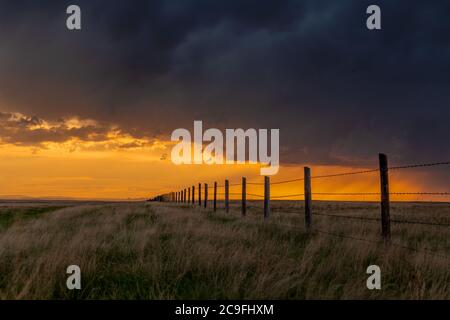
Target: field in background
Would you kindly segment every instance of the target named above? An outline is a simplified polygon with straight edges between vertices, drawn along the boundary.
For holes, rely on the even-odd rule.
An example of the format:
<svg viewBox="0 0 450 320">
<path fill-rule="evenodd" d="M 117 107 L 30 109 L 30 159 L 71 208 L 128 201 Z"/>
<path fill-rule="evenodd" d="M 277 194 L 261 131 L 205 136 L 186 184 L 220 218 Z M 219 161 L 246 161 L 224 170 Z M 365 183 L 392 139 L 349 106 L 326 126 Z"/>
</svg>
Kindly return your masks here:
<svg viewBox="0 0 450 320">
<path fill-rule="evenodd" d="M 354 202 L 314 202 L 313 229 L 317 230 L 311 236 L 304 231 L 303 202 L 287 201 L 273 201 L 271 217 L 264 222 L 262 218 L 262 202 L 249 201 L 247 217 L 241 218 L 238 203 L 232 203 L 230 214 L 174 203 L 80 203 L 74 202 L 0 203 L 0 299 L 7 299 L 265 299 L 378 299 L 382 298 L 417 299 L 450 299 L 450 228 L 439 224 L 450 224 L 450 203 L 392 203 L 391 219 L 421 221 L 438 225 L 406 224 L 392 224 L 392 246 L 387 248 L 380 241 L 380 225 L 375 221 L 332 217 L 327 215 L 339 214 L 352 217 L 379 218 L 379 207 L 378 203 Z M 69 291 L 66 287 L 66 267 L 73 264 L 79 265 L 82 272 L 82 290 Z M 366 267 L 372 264 L 380 265 L 382 273 L 382 290 L 367 290 L 366 285 Z"/>
</svg>

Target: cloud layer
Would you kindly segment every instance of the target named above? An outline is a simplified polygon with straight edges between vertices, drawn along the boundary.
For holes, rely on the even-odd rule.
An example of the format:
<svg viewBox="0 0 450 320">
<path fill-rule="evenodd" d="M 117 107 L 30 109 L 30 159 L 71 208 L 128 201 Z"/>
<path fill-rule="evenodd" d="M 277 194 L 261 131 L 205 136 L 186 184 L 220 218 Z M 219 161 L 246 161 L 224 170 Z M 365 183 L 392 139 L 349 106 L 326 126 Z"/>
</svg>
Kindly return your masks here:
<svg viewBox="0 0 450 320">
<path fill-rule="evenodd" d="M 53 121 L 63 118 L 93 119 L 101 123 L 115 123 L 135 138 L 168 136 L 175 128 L 192 126 L 193 120 L 203 120 L 206 126 L 223 128 L 246 127 L 281 129 L 281 161 L 285 163 L 302 162 L 347 165 L 365 165 L 376 161 L 377 152 L 386 152 L 398 163 L 443 160 L 450 158 L 448 123 L 450 119 L 450 50 L 448 14 L 450 5 L 449 1 L 377 1 L 382 9 L 382 31 L 371 32 L 365 28 L 367 1 L 296 0 L 276 1 L 186 1 L 75 1 L 82 9 L 83 29 L 80 33 L 65 30 L 65 8 L 74 2 L 42 0 L 0 3 L 0 110 L 37 116 L 14 123 L 16 127 L 38 126 L 41 118 Z M 46 139 L 63 140 L 70 136 L 82 138 L 107 135 L 106 128 L 88 127 L 25 132 L 10 135 L 12 127 L 3 127 L 0 134 L 15 143 L 39 143 Z"/>
</svg>

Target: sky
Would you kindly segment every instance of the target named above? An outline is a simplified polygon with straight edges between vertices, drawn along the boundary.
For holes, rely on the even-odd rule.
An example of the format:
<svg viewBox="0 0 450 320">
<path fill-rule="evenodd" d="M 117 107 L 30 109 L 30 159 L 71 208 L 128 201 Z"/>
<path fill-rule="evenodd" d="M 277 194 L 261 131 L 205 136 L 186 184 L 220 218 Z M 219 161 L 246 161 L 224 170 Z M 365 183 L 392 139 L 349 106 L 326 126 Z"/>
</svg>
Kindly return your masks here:
<svg viewBox="0 0 450 320">
<path fill-rule="evenodd" d="M 282 167 L 274 180 L 303 175 L 303 165 L 311 166 L 313 172 L 330 173 L 377 167 L 378 153 L 386 153 L 392 165 L 449 161 L 450 44 L 449 1 L 439 1 L 273 0 L 209 1 L 205 0 L 127 1 L 78 0 L 74 1 L 0 1 L 0 196 L 61 197 L 110 199 L 143 198 L 203 181 L 238 180 L 244 175 L 256 181 L 261 179 L 258 166 L 173 165 L 170 160 L 170 133 L 179 127 L 192 130 L 193 120 L 201 120 L 208 128 L 280 128 L 280 159 Z M 396 191 L 448 191 L 450 174 L 447 167 L 419 169 L 399 175 L 392 181 Z M 322 191 L 377 192 L 379 187 L 377 177 L 357 180 L 345 178 L 316 187 Z M 82 31 L 69 31 L 66 27 L 66 7 L 72 4 L 80 5 L 82 15 Z M 372 3 L 381 7 L 382 30 L 371 31 L 366 28 L 366 9 Z M 286 193 L 302 189 L 300 184 L 278 191 Z"/>
</svg>

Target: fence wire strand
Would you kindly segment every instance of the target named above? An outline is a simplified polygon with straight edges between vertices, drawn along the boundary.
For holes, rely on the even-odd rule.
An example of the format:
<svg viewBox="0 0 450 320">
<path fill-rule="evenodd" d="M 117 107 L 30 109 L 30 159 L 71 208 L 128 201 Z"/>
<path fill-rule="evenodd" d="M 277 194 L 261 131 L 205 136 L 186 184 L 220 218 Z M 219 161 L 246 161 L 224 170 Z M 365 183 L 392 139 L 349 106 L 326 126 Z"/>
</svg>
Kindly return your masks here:
<svg viewBox="0 0 450 320">
<path fill-rule="evenodd" d="M 354 216 L 332 214 L 314 213 L 313 215 L 330 217 L 337 218 L 351 219 L 358 220 L 374 221 L 377 222 L 381 221 L 381 219 L 377 218 L 368 217 Z M 450 224 L 436 223 L 432 222 L 418 221 L 403 220 L 395 219 L 390 219 L 390 222 L 394 223 L 405 224 L 416 224 L 433 226 L 450 227 Z"/>
<path fill-rule="evenodd" d="M 292 194 L 288 195 L 284 195 L 276 196 L 271 196 L 270 199 L 278 199 L 282 198 L 295 197 L 304 196 L 304 194 Z"/>
<path fill-rule="evenodd" d="M 448 256 L 425 248 L 421 250 L 420 249 L 391 242 L 389 246 L 394 246 L 400 248 L 416 252 L 424 254 L 428 254 L 432 256 L 439 257 L 448 260 L 450 259 L 450 257 Z M 386 244 L 382 241 L 376 241 L 357 237 L 337 234 L 321 230 L 315 229 L 315 232 L 339 238 L 348 239 L 367 242 L 370 243 L 379 245 L 383 245 Z"/>
<path fill-rule="evenodd" d="M 450 165 L 450 161 L 446 161 L 448 162 L 440 162 L 421 164 L 415 164 L 399 166 L 395 166 L 389 167 L 390 170 L 405 169 L 412 168 L 425 167 L 429 167 L 445 165 Z"/>
<path fill-rule="evenodd" d="M 334 237 L 344 239 L 356 240 L 378 245 L 385 245 L 385 241 L 378 241 L 347 235 L 342 235 L 326 231 L 320 229 L 314 228 L 312 232 L 323 234 Z M 444 254 L 439 253 L 425 248 L 420 250 L 420 249 L 400 244 L 394 242 L 390 242 L 389 246 L 394 246 L 403 249 L 416 252 L 430 255 L 448 260 L 450 260 L 450 257 Z M 297 229 L 301 228 L 299 226 L 276 223 L 273 225 L 284 227 Z"/>
<path fill-rule="evenodd" d="M 350 176 L 380 172 L 380 167 L 366 170 L 311 176 L 310 179 L 317 179 Z M 375 241 L 370 239 L 357 237 L 350 235 L 344 235 L 313 228 L 313 232 L 339 238 L 361 241 L 378 245 L 386 243 L 382 241 Z M 312 192 L 311 195 L 322 196 L 381 196 L 381 192 Z M 381 218 L 322 213 L 313 213 L 313 216 L 358 220 L 374 222 L 380 222 Z M 440 162 L 416 164 L 403 165 L 387 167 L 387 170 L 398 170 L 414 168 L 420 168 L 450 165 L 450 160 L 444 162 Z M 449 228 L 450 224 L 446 223 L 406 220 L 404 219 L 389 219 L 392 224 L 414 224 L 426 226 L 432 226 Z M 449 260 L 449 256 L 425 248 L 421 249 L 391 242 L 390 245 L 395 247 L 443 258 Z M 418 196 L 422 195 L 427 196 L 449 196 L 450 192 L 445 191 L 439 192 L 413 192 L 406 191 L 402 192 L 389 192 L 389 195 L 396 196 Z M 269 200 L 292 198 L 306 196 L 302 192 L 295 194 L 288 194 L 273 196 L 269 196 Z M 270 182 L 270 186 L 305 181 L 304 177 L 300 178 L 292 178 L 292 179 Z M 300 212 L 273 208 L 274 212 L 301 214 Z M 265 186 L 264 182 L 246 182 L 246 185 L 253 186 Z M 246 196 L 261 199 L 264 195 L 252 193 L 246 193 Z M 242 196 L 241 192 L 228 192 L 228 196 Z M 274 224 L 282 227 L 297 228 L 300 226 L 280 224 Z M 233 187 L 242 186 L 242 183 L 228 183 L 228 187 Z M 226 188 L 225 184 L 217 185 L 218 189 Z M 224 191 L 216 195 L 227 195 Z"/>
</svg>

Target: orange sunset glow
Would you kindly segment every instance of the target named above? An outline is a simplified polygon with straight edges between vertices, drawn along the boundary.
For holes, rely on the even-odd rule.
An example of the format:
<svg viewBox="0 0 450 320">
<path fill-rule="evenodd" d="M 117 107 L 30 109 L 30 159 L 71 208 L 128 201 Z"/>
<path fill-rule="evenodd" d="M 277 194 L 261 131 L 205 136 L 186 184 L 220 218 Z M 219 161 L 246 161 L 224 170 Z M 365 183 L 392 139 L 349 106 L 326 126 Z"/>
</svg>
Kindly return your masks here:
<svg viewBox="0 0 450 320">
<path fill-rule="evenodd" d="M 0 152 L 0 197 L 5 198 L 28 198 L 109 199 L 113 200 L 134 199 L 145 199 L 154 195 L 189 187 L 201 183 L 212 183 L 216 180 L 220 186 L 226 178 L 233 184 L 239 183 L 242 176 L 247 176 L 249 199 L 258 199 L 257 195 L 263 195 L 262 178 L 259 174 L 260 165 L 173 165 L 170 159 L 170 154 L 173 143 L 167 140 L 134 136 L 113 125 L 105 125 L 89 119 L 71 118 L 54 122 L 30 117 L 17 113 L 3 113 L 2 122 Z M 327 179 L 313 179 L 313 193 L 379 193 L 379 175 L 375 172 L 368 174 Z M 426 173 L 394 172 L 391 176 L 391 192 L 407 190 L 417 192 L 432 190 L 433 186 Z M 294 179 L 303 177 L 303 164 L 282 164 L 277 175 L 271 177 L 272 182 Z M 273 185 L 270 192 L 273 197 L 303 193 L 303 182 L 299 181 L 285 184 Z M 362 170 L 368 168 L 331 166 L 304 164 L 312 168 L 312 176 Z M 336 196 L 315 194 L 314 200 L 343 200 L 374 201 L 378 200 L 379 195 L 348 195 Z M 450 197 L 393 195 L 391 200 L 406 201 L 416 200 L 423 201 L 448 201 Z M 240 186 L 232 186 L 230 190 L 231 198 L 240 198 L 232 194 L 240 192 Z M 281 199 L 302 199 L 301 195 Z"/>
</svg>

